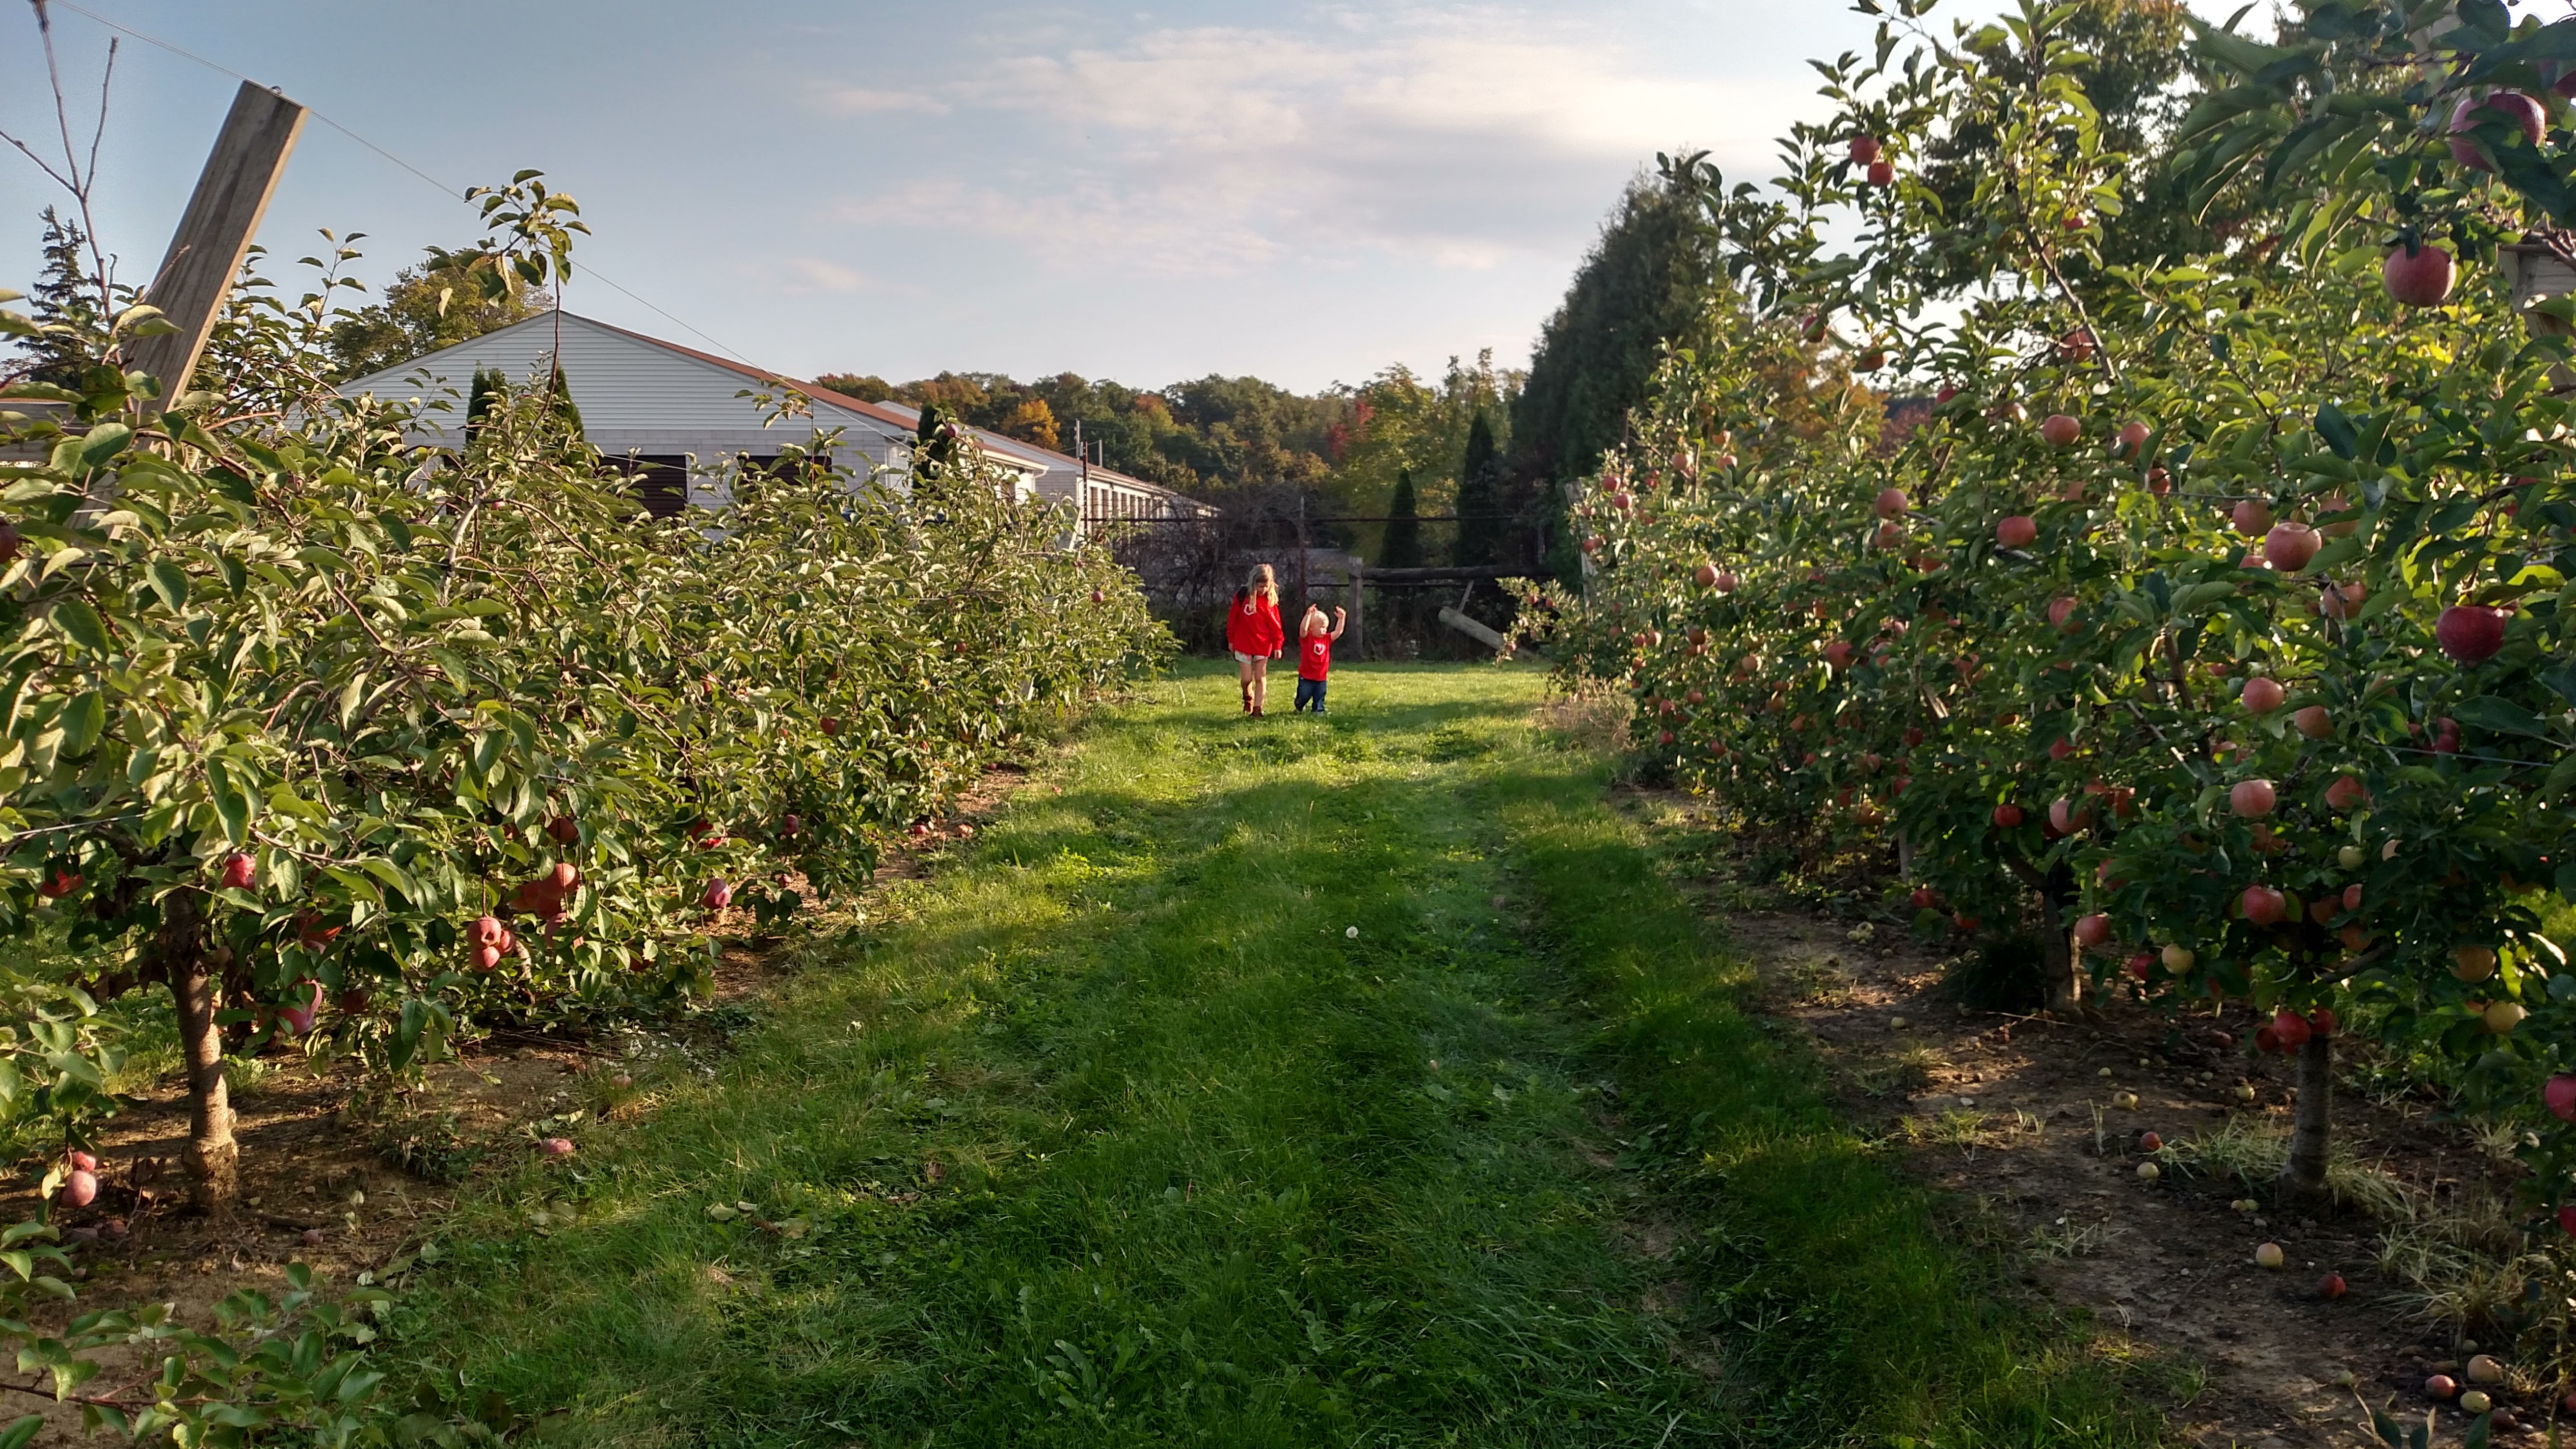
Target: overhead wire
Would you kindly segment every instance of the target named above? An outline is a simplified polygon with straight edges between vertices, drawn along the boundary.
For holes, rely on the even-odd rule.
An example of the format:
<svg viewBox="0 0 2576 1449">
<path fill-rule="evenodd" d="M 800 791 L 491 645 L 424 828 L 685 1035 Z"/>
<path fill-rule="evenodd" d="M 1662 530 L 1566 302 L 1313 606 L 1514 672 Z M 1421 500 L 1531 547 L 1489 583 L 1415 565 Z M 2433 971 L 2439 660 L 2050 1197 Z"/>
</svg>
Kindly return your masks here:
<svg viewBox="0 0 2576 1449">
<path fill-rule="evenodd" d="M 110 18 L 72 0 L 42 0 L 45 4 L 71 11 L 105 27 L 248 85 L 267 84 L 204 56 Z M 310 105 L 303 105 L 309 115 L 350 140 L 433 187 L 452 200 L 464 201 L 464 189 L 450 186 L 418 166 Z M 769 372 L 746 355 L 598 271 L 586 262 L 581 273 L 654 313 L 756 371 Z"/>
</svg>

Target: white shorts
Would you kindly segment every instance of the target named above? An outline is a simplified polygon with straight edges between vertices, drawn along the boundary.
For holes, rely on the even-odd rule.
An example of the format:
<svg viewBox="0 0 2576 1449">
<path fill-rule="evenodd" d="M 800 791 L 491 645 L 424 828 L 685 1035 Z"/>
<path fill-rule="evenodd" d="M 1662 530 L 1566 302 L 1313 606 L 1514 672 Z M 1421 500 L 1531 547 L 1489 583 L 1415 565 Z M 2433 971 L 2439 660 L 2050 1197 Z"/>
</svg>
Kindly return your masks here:
<svg viewBox="0 0 2576 1449">
<path fill-rule="evenodd" d="M 1266 659 L 1268 655 L 1258 655 L 1234 650 L 1234 657 L 1240 664 L 1250 664 Z"/>
</svg>

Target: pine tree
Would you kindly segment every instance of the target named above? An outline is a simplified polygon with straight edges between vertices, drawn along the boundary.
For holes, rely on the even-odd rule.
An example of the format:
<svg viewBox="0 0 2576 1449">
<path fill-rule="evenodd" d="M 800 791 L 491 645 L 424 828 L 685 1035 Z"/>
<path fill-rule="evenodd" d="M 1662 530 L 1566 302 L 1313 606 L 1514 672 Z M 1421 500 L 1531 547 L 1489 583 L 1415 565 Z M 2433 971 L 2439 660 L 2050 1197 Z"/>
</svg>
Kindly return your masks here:
<svg viewBox="0 0 2576 1449">
<path fill-rule="evenodd" d="M 1416 491 L 1409 469 L 1400 469 L 1388 508 L 1389 520 L 1385 529 L 1378 566 L 1382 568 L 1410 568 L 1422 566 L 1423 558 Z"/>
<path fill-rule="evenodd" d="M 82 255 L 87 239 L 76 224 L 63 218 L 50 205 L 44 211 L 43 271 L 29 298 L 33 321 L 50 330 L 21 342 L 22 354 L 36 364 L 27 375 L 34 381 L 76 388 L 83 372 L 97 360 L 91 340 L 102 327 L 95 281 L 86 271 Z"/>
<path fill-rule="evenodd" d="M 558 364 L 551 370 L 549 390 L 551 408 L 557 420 L 564 424 L 574 440 L 584 440 L 584 424 L 570 392 L 567 372 Z"/>
<path fill-rule="evenodd" d="M 1630 187 L 1538 339 L 1527 380 L 1510 413 L 1514 476 L 1522 506 L 1551 519 L 1552 565 L 1568 577 L 1576 565 L 1563 518 L 1562 484 L 1595 470 L 1603 451 L 1621 440 L 1629 410 L 1645 400 L 1667 344 L 1694 338 L 1706 318 L 1719 276 L 1713 238 L 1688 197 L 1659 182 L 1641 181 Z"/>
<path fill-rule="evenodd" d="M 464 429 L 469 445 L 480 432 L 495 406 L 505 402 L 508 394 L 507 378 L 497 369 L 479 369 L 474 373 L 468 401 Z"/>
<path fill-rule="evenodd" d="M 1460 567 L 1497 564 L 1506 531 L 1502 517 L 1502 482 L 1500 458 L 1488 412 L 1479 407 L 1473 419 L 1465 447 L 1456 496 L 1459 519 L 1454 560 Z"/>
</svg>

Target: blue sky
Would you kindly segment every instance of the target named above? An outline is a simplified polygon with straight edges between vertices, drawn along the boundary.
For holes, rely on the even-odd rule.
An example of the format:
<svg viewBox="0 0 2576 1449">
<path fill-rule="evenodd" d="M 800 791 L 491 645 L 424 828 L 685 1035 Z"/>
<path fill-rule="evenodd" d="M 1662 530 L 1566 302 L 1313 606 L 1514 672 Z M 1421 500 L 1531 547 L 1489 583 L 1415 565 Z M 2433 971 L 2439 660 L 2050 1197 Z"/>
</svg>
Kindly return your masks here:
<svg viewBox="0 0 2576 1449">
<path fill-rule="evenodd" d="M 735 352 L 785 372 L 871 371 L 898 380 L 948 369 L 1105 376 L 1148 387 L 1212 372 L 1256 374 L 1303 390 L 1362 378 L 1393 361 L 1428 370 L 1484 347 L 1517 366 L 1622 185 L 1661 148 L 1707 147 L 1731 175 L 1763 176 L 1771 135 L 1823 112 L 1804 59 L 1865 44 L 1870 23 L 1835 0 L 1588 0 L 1588 4 L 1060 4 L 601 0 L 79 0 L 87 8 L 271 85 L 455 188 L 535 166 L 580 199 L 596 235 L 575 258 Z M 168 51 L 124 42 L 100 160 L 99 229 L 133 279 L 155 266 L 236 82 Z M 470 209 L 319 121 L 308 126 L 261 236 L 287 260 L 316 247 L 315 227 L 367 233 L 359 275 L 378 282 L 430 243 L 460 245 L 478 234 Z M 0 9 L 0 129 L 52 151 L 61 144 L 27 7 Z M 25 158 L 0 152 L 0 282 L 24 290 L 36 266 L 36 210 L 55 197 Z M 56 5 L 55 31 L 84 148 L 109 30 Z M 609 287 L 576 277 L 569 308 L 703 347 L 708 343 Z"/>
</svg>

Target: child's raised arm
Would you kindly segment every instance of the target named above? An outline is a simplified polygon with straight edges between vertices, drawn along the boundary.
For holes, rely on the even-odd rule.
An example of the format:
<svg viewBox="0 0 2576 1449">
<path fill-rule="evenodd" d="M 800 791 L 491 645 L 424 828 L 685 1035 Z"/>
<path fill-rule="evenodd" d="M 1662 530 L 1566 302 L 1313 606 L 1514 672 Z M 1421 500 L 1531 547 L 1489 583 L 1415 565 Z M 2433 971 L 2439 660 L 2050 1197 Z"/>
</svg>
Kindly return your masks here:
<svg viewBox="0 0 2576 1449">
<path fill-rule="evenodd" d="M 1343 635 L 1347 614 L 1346 608 L 1337 607 L 1333 611 L 1334 615 L 1330 638 L 1337 641 Z"/>
</svg>

